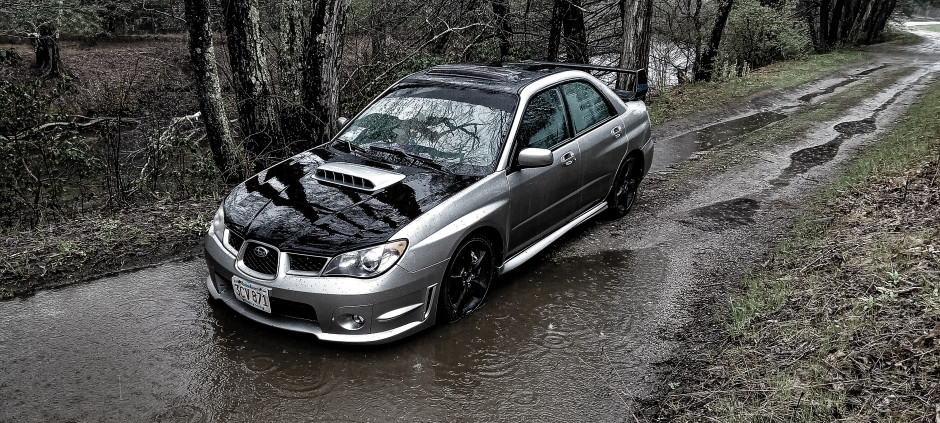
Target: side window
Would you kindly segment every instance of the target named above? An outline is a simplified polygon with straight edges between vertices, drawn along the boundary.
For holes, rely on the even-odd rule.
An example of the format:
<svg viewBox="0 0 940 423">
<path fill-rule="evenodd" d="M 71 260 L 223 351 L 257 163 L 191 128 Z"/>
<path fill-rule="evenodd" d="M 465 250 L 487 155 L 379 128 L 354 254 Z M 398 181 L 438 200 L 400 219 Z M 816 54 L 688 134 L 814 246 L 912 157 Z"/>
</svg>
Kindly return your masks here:
<svg viewBox="0 0 940 423">
<path fill-rule="evenodd" d="M 585 82 L 572 82 L 565 84 L 561 87 L 570 110 L 573 125 L 576 133 L 580 133 L 593 125 L 606 119 L 615 114 L 614 112 L 602 96 L 593 86 Z"/>
<path fill-rule="evenodd" d="M 569 131 L 564 105 L 558 89 L 554 88 L 537 95 L 530 100 L 522 117 L 517 137 L 522 148 L 543 148 L 548 149 L 567 138 Z"/>
</svg>

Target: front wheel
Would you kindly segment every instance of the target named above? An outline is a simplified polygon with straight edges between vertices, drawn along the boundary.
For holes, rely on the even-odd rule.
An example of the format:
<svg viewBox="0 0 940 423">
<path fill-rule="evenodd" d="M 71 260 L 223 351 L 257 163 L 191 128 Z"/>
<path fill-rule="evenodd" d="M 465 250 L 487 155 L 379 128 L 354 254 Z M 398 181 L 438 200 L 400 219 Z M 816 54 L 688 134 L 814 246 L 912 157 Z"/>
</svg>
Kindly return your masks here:
<svg viewBox="0 0 940 423">
<path fill-rule="evenodd" d="M 482 236 L 475 236 L 463 241 L 458 247 L 447 268 L 442 285 L 438 310 L 439 317 L 448 322 L 454 322 L 476 310 L 482 304 L 495 277 L 495 260 L 492 244 L 488 239 Z"/>
<path fill-rule="evenodd" d="M 615 179 L 613 187 L 608 201 L 610 212 L 614 217 L 623 217 L 630 211 L 636 200 L 638 187 L 642 178 L 642 172 L 637 159 L 633 156 L 628 156 L 623 162 Z"/>
</svg>

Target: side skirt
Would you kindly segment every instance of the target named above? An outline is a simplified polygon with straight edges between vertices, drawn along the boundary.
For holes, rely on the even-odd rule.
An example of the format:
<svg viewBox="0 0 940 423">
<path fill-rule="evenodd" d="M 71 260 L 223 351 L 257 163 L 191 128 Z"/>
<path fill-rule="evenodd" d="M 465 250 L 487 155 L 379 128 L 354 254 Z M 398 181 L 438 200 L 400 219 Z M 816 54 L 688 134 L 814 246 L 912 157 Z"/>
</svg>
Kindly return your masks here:
<svg viewBox="0 0 940 423">
<path fill-rule="evenodd" d="M 546 237 L 523 250 L 506 261 L 502 267 L 500 275 L 504 274 L 518 267 L 539 253 L 572 229 L 604 211 L 608 208 L 607 202 L 603 201 L 580 215 L 567 224 L 557 230 Z"/>
</svg>

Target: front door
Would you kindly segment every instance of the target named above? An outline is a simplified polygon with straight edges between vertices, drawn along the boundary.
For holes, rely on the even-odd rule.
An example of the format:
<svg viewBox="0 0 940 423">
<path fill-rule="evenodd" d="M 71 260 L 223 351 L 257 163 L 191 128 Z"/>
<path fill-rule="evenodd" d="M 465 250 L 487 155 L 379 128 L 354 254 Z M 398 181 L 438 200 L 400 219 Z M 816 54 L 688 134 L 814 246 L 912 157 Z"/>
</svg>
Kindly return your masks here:
<svg viewBox="0 0 940 423">
<path fill-rule="evenodd" d="M 509 257 L 567 222 L 577 210 L 580 202 L 581 152 L 578 143 L 573 139 L 563 99 L 558 88 L 551 88 L 532 97 L 525 109 L 515 141 L 518 145 L 516 151 L 526 148 L 542 148 L 552 150 L 554 161 L 552 165 L 539 168 L 513 169 L 508 176 L 511 202 L 510 209 Z"/>
</svg>

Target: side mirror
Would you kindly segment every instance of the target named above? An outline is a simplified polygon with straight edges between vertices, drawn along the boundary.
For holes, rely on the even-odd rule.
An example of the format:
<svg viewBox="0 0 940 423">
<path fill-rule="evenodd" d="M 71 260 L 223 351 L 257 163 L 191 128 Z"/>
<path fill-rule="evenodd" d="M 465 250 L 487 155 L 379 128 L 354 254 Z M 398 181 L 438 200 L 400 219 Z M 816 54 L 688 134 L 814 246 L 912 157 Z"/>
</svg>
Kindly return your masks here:
<svg viewBox="0 0 940 423">
<path fill-rule="evenodd" d="M 553 164 L 554 158 L 551 150 L 538 148 L 525 148 L 518 154 L 518 163 L 521 167 L 526 168 L 544 167 Z"/>
<path fill-rule="evenodd" d="M 345 126 L 349 121 L 349 119 L 341 116 L 337 120 L 338 123 L 341 128 Z"/>
</svg>

